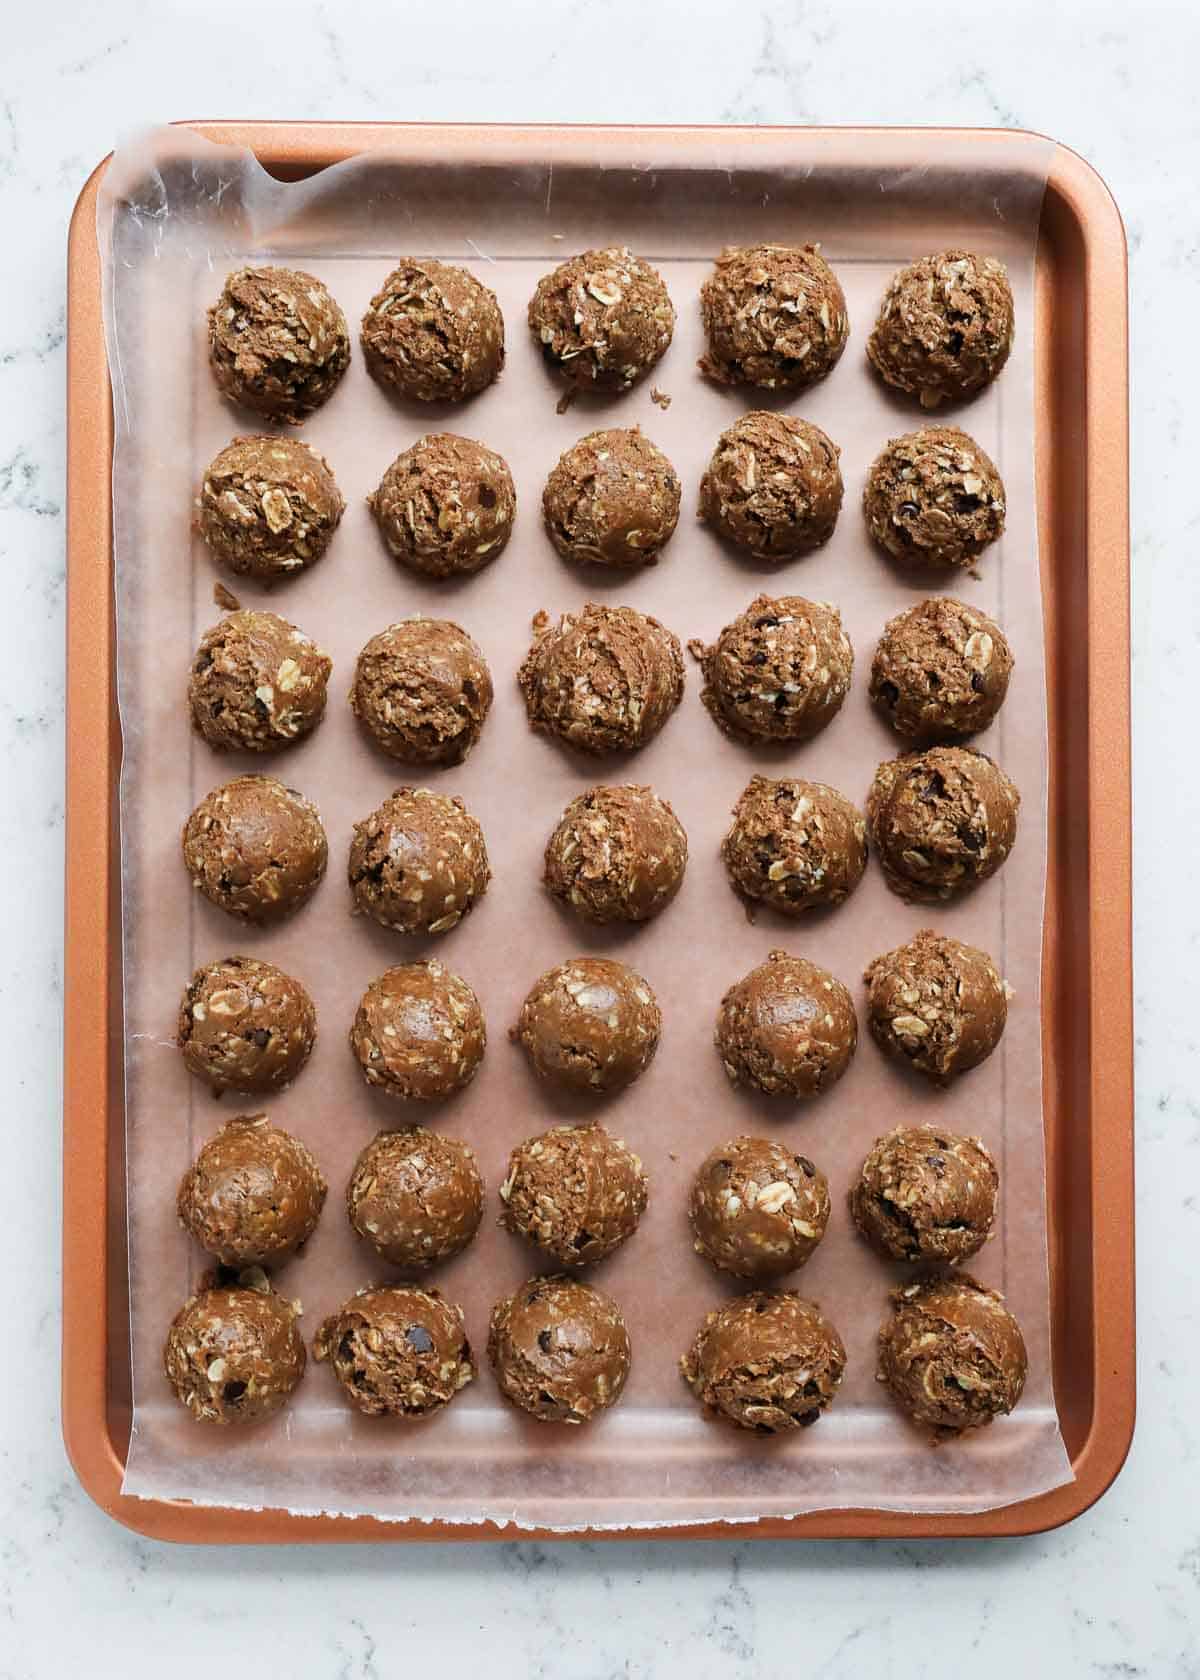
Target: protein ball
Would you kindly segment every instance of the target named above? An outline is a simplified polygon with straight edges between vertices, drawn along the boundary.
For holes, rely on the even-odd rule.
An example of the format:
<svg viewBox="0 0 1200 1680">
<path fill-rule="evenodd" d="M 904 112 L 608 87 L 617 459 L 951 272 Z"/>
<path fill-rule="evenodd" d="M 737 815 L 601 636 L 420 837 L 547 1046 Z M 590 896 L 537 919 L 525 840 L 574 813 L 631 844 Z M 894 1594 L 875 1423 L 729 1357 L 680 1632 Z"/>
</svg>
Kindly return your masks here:
<svg viewBox="0 0 1200 1680">
<path fill-rule="evenodd" d="M 328 463 L 309 445 L 295 438 L 267 436 L 238 436 L 217 455 L 206 470 L 195 504 L 195 526 L 216 560 L 236 575 L 249 577 L 268 586 L 314 565 L 326 553 L 346 506 Z"/>
<path fill-rule="evenodd" d="M 492 677 L 481 649 L 457 623 L 415 616 L 399 621 L 370 639 L 359 655 L 350 700 L 351 708 L 379 746 L 389 757 L 412 764 L 451 765 L 463 762 L 477 742 L 493 700 Z"/>
<path fill-rule="evenodd" d="M 327 681 L 333 665 L 328 655 L 300 630 L 271 612 L 235 611 L 204 634 L 192 662 L 188 698 L 194 727 L 217 750 L 271 751 L 292 744 L 310 733 L 324 717 Z"/>
<path fill-rule="evenodd" d="M 866 1158 L 849 1198 L 852 1216 L 863 1237 L 884 1259 L 956 1263 L 977 1253 L 990 1238 L 995 1218 L 999 1179 L 994 1160 L 980 1140 L 924 1126 L 898 1129 L 878 1139 Z"/>
<path fill-rule="evenodd" d="M 733 1298 L 707 1315 L 690 1350 L 680 1361 L 682 1375 L 703 1407 L 711 1414 L 744 1429 L 771 1435 L 813 1425 L 833 1401 L 844 1376 L 846 1353 L 838 1333 L 816 1304 L 792 1292 L 758 1292 Z"/>
<path fill-rule="evenodd" d="M 1000 1296 L 963 1272 L 949 1277 L 933 1277 L 898 1288 L 890 1294 L 892 1312 L 879 1331 L 878 1379 L 913 1422 L 933 1430 L 936 1437 L 947 1438 L 991 1423 L 996 1416 L 1010 1413 L 1021 1398 L 1027 1371 L 1027 1353 L 1019 1325 Z"/>
<path fill-rule="evenodd" d="M 1005 525 L 1006 501 L 1003 481 L 989 457 L 969 435 L 955 427 L 928 427 L 891 440 L 872 465 L 863 492 L 863 510 L 871 537 L 899 562 L 908 567 L 972 568 L 985 549 L 1002 535 Z"/>
<path fill-rule="evenodd" d="M 742 416 L 722 433 L 700 484 L 699 514 L 722 535 L 756 558 L 776 562 L 799 558 L 824 544 L 833 533 L 845 491 L 839 466 L 840 450 L 819 427 L 799 418 L 768 411 L 753 411 Z"/>
<path fill-rule="evenodd" d="M 543 496 L 543 514 L 547 531 L 558 553 L 567 560 L 620 569 L 634 569 L 654 564 L 676 529 L 681 500 L 680 481 L 668 458 L 636 428 L 593 431 L 566 450 L 548 477 Z"/>
<path fill-rule="evenodd" d="M 992 876 L 1002 865 L 1015 843 L 1020 794 L 1004 772 L 988 756 L 962 747 L 946 746 L 908 754 L 879 766 L 867 801 L 867 819 L 886 882 L 899 896 L 918 903 L 945 900 Z"/>
<path fill-rule="evenodd" d="M 291 1082 L 307 1063 L 316 1039 L 316 1013 L 311 997 L 300 983 L 273 964 L 252 957 L 230 956 L 197 968 L 181 999 L 177 1024 L 177 1039 L 187 1070 L 215 1090 L 262 1093 L 280 1090 Z"/>
<path fill-rule="evenodd" d="M 346 1189 L 346 1209 L 351 1226 L 389 1265 L 425 1270 L 464 1250 L 474 1238 L 483 1216 L 483 1186 L 473 1149 L 459 1140 L 417 1126 L 409 1131 L 379 1133 L 360 1153 Z"/>
<path fill-rule="evenodd" d="M 361 1290 L 321 1324 L 313 1343 L 314 1360 L 329 1363 L 350 1402 L 367 1416 L 425 1417 L 445 1407 L 476 1375 L 461 1308 L 443 1299 L 437 1290 L 409 1287 L 371 1287 Z"/>
<path fill-rule="evenodd" d="M 867 349 L 868 358 L 887 384 L 919 399 L 923 408 L 934 409 L 944 399 L 955 401 L 971 397 L 992 381 L 1006 364 L 1012 345 L 1014 326 L 1013 298 L 1004 264 L 960 250 L 949 250 L 920 260 L 898 271 L 887 288 Z"/>
<path fill-rule="evenodd" d="M 688 1206 L 696 1251 L 720 1269 L 746 1279 L 765 1281 L 774 1279 L 805 1264 L 824 1235 L 831 1210 L 827 1180 L 810 1160 L 773 1141 L 741 1135 L 715 1148 L 698 1169 Z"/>
<path fill-rule="evenodd" d="M 487 1353 L 503 1396 L 539 1420 L 578 1425 L 617 1402 L 629 1375 L 631 1352 L 628 1332 L 616 1302 L 594 1287 L 567 1276 L 531 1278 L 510 1296 L 497 1302 L 491 1316 Z"/>
<path fill-rule="evenodd" d="M 687 836 L 669 803 L 644 785 L 595 786 L 570 802 L 545 848 L 543 882 L 548 893 L 587 921 L 598 925 L 645 922 L 656 916 L 674 900 L 684 877 L 688 853 Z"/>
<path fill-rule="evenodd" d="M 535 1243 L 561 1264 L 570 1267 L 588 1265 L 606 1258 L 634 1233 L 647 1203 L 647 1181 L 640 1158 L 622 1141 L 598 1126 L 557 1126 L 516 1146 L 499 1193 L 504 1205 L 501 1224 Z"/>
<path fill-rule="evenodd" d="M 722 630 L 713 646 L 693 648 L 701 658 L 704 677 L 703 702 L 722 731 L 740 743 L 804 741 L 813 737 L 837 715 L 849 689 L 853 668 L 853 651 L 836 606 L 795 596 L 775 598 L 760 594 L 745 611 Z"/>
<path fill-rule="evenodd" d="M 367 369 L 380 384 L 394 388 L 406 397 L 420 401 L 460 401 L 485 389 L 501 372 L 505 359 L 504 322 L 495 294 L 464 269 L 434 260 L 407 258 L 390 273 L 369 304 L 361 323 L 361 342 Z"/>
<path fill-rule="evenodd" d="M 589 603 L 578 613 L 563 615 L 556 626 L 541 625 L 518 674 L 531 728 L 552 735 L 580 751 L 596 755 L 640 749 L 656 735 L 681 701 L 684 687 L 683 655 L 678 638 L 657 620 L 626 606 L 611 608 Z"/>
<path fill-rule="evenodd" d="M 376 491 L 367 500 L 386 546 L 393 557 L 412 572 L 438 579 L 474 574 L 498 557 L 510 538 L 516 507 L 515 489 L 509 467 L 500 455 L 469 438 L 438 432 L 422 438 L 398 456 L 386 470 Z"/>
<path fill-rule="evenodd" d="M 857 1018 L 849 990 L 831 974 L 803 958 L 774 949 L 767 959 L 728 989 L 719 1008 L 715 1041 L 727 1075 L 734 1084 L 745 1083 L 769 1095 L 809 1099 L 832 1087 L 845 1072 L 857 1048 Z"/>
<path fill-rule="evenodd" d="M 1008 989 L 991 958 L 983 951 L 925 928 L 906 944 L 875 958 L 863 975 L 868 987 L 868 1025 L 877 1043 L 887 1053 L 907 1063 L 940 1086 L 983 1062 L 998 1045 L 1007 1023 Z"/>
<path fill-rule="evenodd" d="M 202 1147 L 180 1182 L 176 1203 L 179 1220 L 192 1237 L 223 1265 L 238 1270 L 252 1265 L 275 1266 L 294 1254 L 314 1232 L 326 1197 L 327 1184 L 310 1150 L 294 1136 L 269 1124 L 265 1114 L 233 1117 Z"/>
<path fill-rule="evenodd" d="M 344 314 L 323 283 L 306 272 L 276 267 L 242 268 L 228 276 L 218 301 L 208 312 L 210 362 L 217 385 L 227 398 L 268 418 L 299 424 L 325 403 L 336 388 L 350 361 L 350 339 Z"/>
<path fill-rule="evenodd" d="M 433 958 L 388 969 L 369 985 L 360 1002 L 350 1034 L 350 1045 L 368 1085 L 404 1101 L 438 1102 L 464 1089 L 476 1075 L 486 1047 L 486 1028 L 478 999 L 470 986 Z"/>
<path fill-rule="evenodd" d="M 184 825 L 182 835 L 182 858 L 194 885 L 211 903 L 246 922 L 269 925 L 291 915 L 311 897 L 326 872 L 327 841 L 316 806 L 292 789 L 267 776 L 247 775 L 233 779 L 204 796 Z"/>
<path fill-rule="evenodd" d="M 661 1012 L 649 984 L 623 963 L 609 958 L 578 957 L 544 973 L 528 993 L 511 1036 L 524 1047 L 538 1075 L 570 1090 L 594 1094 L 616 1091 L 629 1085 L 645 1071 L 657 1049 L 661 1027 Z"/>
<path fill-rule="evenodd" d="M 548 365 L 574 387 L 604 391 L 624 391 L 656 365 L 671 343 L 676 315 L 661 274 L 626 248 L 591 249 L 566 261 L 539 281 L 528 308 L 528 323 Z"/>
<path fill-rule="evenodd" d="M 751 901 L 762 902 L 785 916 L 796 917 L 813 907 L 839 904 L 856 888 L 866 868 L 866 823 L 858 811 L 842 794 L 827 785 L 794 778 L 772 779 L 755 775 L 734 806 L 733 822 L 722 843 L 721 853 L 732 887 Z"/>
<path fill-rule="evenodd" d="M 203 1288 L 182 1306 L 169 1327 L 163 1354 L 164 1372 L 178 1399 L 197 1420 L 222 1424 L 257 1422 L 281 1409 L 303 1376 L 306 1363 L 305 1346 L 297 1326 L 298 1306 L 273 1292 L 233 1286 Z"/>
<path fill-rule="evenodd" d="M 396 789 L 371 815 L 354 826 L 347 874 L 357 908 L 385 927 L 411 935 L 435 935 L 447 932 L 472 910 L 492 877 L 483 832 L 460 798 L 408 786 Z"/>
<path fill-rule="evenodd" d="M 944 597 L 927 599 L 889 621 L 875 651 L 870 678 L 870 699 L 899 734 L 919 741 L 962 740 L 989 726 L 1005 700 L 1014 663 L 1010 645 L 998 625 L 987 615 L 956 600 Z"/>
<path fill-rule="evenodd" d="M 751 385 L 774 390 L 801 390 L 827 377 L 842 355 L 849 332 L 845 297 L 835 274 L 814 245 L 792 246 L 759 245 L 725 249 L 701 289 L 701 313 L 709 348 L 698 364 L 706 375 L 724 385 Z"/>
</svg>

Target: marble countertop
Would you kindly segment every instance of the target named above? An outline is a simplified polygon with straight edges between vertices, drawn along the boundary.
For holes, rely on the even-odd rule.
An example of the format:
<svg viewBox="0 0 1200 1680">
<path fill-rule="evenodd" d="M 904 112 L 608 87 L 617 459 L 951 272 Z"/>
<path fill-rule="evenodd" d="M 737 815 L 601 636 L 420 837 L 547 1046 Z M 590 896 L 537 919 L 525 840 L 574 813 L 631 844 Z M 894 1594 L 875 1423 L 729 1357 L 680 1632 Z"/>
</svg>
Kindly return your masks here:
<svg viewBox="0 0 1200 1680">
<path fill-rule="evenodd" d="M 1168 723 L 1194 705 L 1188 673 L 1200 633 L 1194 394 L 1183 378 L 1200 291 L 1195 181 L 1200 158 L 1199 15 L 1190 5 L 980 0 L 974 7 L 833 0 L 509 2 L 446 0 L 419 13 L 413 5 L 113 0 L 101 8 L 51 2 L 6 16 L 0 86 L 0 197 L 10 235 L 0 282 L 0 550 L 12 627 L 0 680 L 0 740 L 11 791 L 0 804 L 0 922 L 13 964 L 0 975 L 9 1167 L 0 1179 L 0 1249 L 6 1280 L 7 1379 L 0 1386 L 0 1677 L 169 1673 L 183 1680 L 258 1668 L 375 1680 L 430 1662 L 452 1675 L 481 1660 L 490 1675 L 590 1680 L 619 1675 L 980 1675 L 1192 1676 L 1200 1674 L 1200 1518 L 1197 1498 L 1200 1295 L 1188 1246 L 1200 1229 L 1200 1194 L 1191 1182 L 1200 1143 L 1200 1069 L 1189 970 L 1200 936 L 1188 843 L 1200 824 L 1200 786 Z M 216 1550 L 158 1547 L 121 1530 L 89 1504 L 66 1462 L 57 1425 L 64 537 L 64 272 L 66 220 L 89 169 L 136 125 L 192 117 L 943 123 L 1027 126 L 1078 148 L 1109 181 L 1126 219 L 1132 267 L 1136 741 L 1141 1422 L 1129 1463 L 1110 1495 L 1066 1530 L 1020 1542 L 899 1544 L 750 1543 Z"/>
</svg>

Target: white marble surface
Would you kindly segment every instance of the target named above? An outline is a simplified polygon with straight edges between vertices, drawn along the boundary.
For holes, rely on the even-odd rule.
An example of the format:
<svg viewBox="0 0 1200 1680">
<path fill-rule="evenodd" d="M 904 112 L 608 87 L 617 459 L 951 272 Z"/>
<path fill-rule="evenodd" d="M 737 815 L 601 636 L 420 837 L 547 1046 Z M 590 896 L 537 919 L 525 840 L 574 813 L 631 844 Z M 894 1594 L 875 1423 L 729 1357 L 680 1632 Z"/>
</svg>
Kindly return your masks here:
<svg viewBox="0 0 1200 1680">
<path fill-rule="evenodd" d="M 1200 1157 L 1200 1086 L 1192 972 L 1198 929 L 1194 857 L 1200 795 L 1182 723 L 1193 709 L 1200 599 L 1193 374 L 1185 384 L 1200 290 L 1195 184 L 1200 158 L 1200 107 L 1194 88 L 1200 18 L 1192 4 L 890 4 L 833 0 L 541 3 L 340 4 L 51 2 L 5 13 L 0 71 L 0 196 L 7 238 L 0 278 L 0 557 L 10 626 L 0 680 L 0 737 L 9 793 L 0 803 L 0 924 L 9 958 L 0 977 L 8 1168 L 0 1179 L 6 1373 L 0 1384 L 0 1676 L 211 1674 L 263 1671 L 380 1680 L 412 1665 L 568 1680 L 623 1675 L 1005 1675 L 1190 1676 L 1200 1674 L 1200 1433 L 1192 1383 L 1200 1384 L 1194 1251 L 1200 1205 L 1191 1176 Z M 1109 1497 L 1065 1531 L 1023 1542 L 908 1545 L 741 1544 L 222 1551 L 155 1547 L 115 1527 L 78 1489 L 61 1447 L 57 1415 L 63 554 L 63 290 L 66 218 L 88 170 L 133 124 L 212 116 L 1015 124 L 1043 130 L 1077 147 L 1109 180 L 1126 218 L 1132 258 L 1134 458 L 1141 1424 L 1128 1467 Z"/>
</svg>

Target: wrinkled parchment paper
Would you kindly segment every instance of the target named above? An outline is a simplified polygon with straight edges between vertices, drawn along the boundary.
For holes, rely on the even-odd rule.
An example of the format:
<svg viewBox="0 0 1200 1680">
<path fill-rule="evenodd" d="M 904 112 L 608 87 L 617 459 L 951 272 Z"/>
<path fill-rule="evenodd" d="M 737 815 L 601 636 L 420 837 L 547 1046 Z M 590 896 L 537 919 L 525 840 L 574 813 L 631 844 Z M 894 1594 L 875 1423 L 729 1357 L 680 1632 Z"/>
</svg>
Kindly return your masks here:
<svg viewBox="0 0 1200 1680">
<path fill-rule="evenodd" d="M 129 1221 L 135 1413 L 124 1491 L 215 1504 L 574 1528 L 751 1519 L 836 1507 L 967 1512 L 1012 1502 L 1070 1479 L 1051 1394 L 1038 997 L 1045 840 L 1045 712 L 1033 473 L 1033 257 L 1048 145 L 993 173 L 964 140 L 760 135 L 755 143 L 630 134 L 601 155 L 587 138 L 493 137 L 472 158 L 398 131 L 397 151 L 358 158 L 298 185 L 271 180 L 250 156 L 175 130 L 154 133 L 113 160 L 99 202 L 117 430 L 114 470 L 121 719 Z M 491 1035 L 483 1071 L 462 1099 L 426 1119 L 474 1144 L 489 1188 L 489 1213 L 478 1240 L 433 1280 L 463 1306 L 480 1356 L 491 1302 L 540 1265 L 534 1251 L 495 1227 L 496 1189 L 512 1144 L 576 1111 L 535 1082 L 505 1033 L 540 970 L 584 949 L 617 953 L 649 977 L 665 1010 L 663 1045 L 648 1075 L 597 1115 L 643 1155 L 652 1181 L 641 1231 L 592 1277 L 621 1303 L 633 1335 L 633 1373 L 621 1405 L 583 1431 L 534 1424 L 501 1402 L 487 1367 L 449 1410 L 420 1425 L 360 1418 L 314 1363 L 284 1416 L 245 1433 L 198 1426 L 172 1399 L 159 1369 L 165 1327 L 208 1264 L 176 1225 L 174 1187 L 199 1143 L 253 1100 L 215 1099 L 186 1075 L 172 1041 L 178 997 L 196 963 L 238 951 L 277 961 L 313 991 L 321 1033 L 310 1067 L 268 1110 L 315 1149 L 332 1187 L 319 1232 L 278 1281 L 303 1304 L 305 1334 L 357 1287 L 386 1274 L 348 1230 L 341 1195 L 356 1154 L 373 1130 L 401 1116 L 360 1081 L 345 1041 L 359 994 L 374 974 L 424 949 L 350 915 L 343 870 L 351 825 L 408 775 L 365 745 L 345 703 L 356 652 L 372 633 L 413 610 L 458 619 L 486 650 L 498 695 L 481 743 L 466 765 L 424 778 L 464 796 L 485 827 L 495 878 L 482 907 L 435 947 L 480 993 Z M 190 652 L 213 621 L 216 568 L 188 526 L 194 489 L 207 462 L 235 433 L 264 429 L 220 400 L 206 366 L 204 315 L 229 269 L 248 261 L 300 265 L 327 281 L 355 331 L 355 360 L 336 396 L 302 431 L 331 460 L 349 507 L 322 564 L 272 593 L 236 581 L 244 605 L 271 606 L 315 636 L 335 659 L 329 716 L 312 741 L 252 764 L 217 756 L 189 731 L 184 698 Z M 1002 762 L 1024 793 L 1019 844 L 1000 876 L 964 902 L 931 912 L 892 897 L 874 866 L 846 906 L 795 924 L 762 913 L 752 925 L 726 884 L 716 851 L 732 805 L 752 772 L 796 773 L 835 784 L 861 805 L 876 762 L 901 749 L 865 699 L 872 648 L 886 618 L 940 587 L 984 608 L 1005 626 L 1018 661 L 1008 703 L 981 744 Z M 528 732 L 514 679 L 535 612 L 619 600 L 660 616 L 683 639 L 710 638 L 762 588 L 837 602 L 856 648 L 855 684 L 840 716 L 815 742 L 784 753 L 753 752 L 722 738 L 703 711 L 693 662 L 683 707 L 651 746 L 631 761 L 585 762 Z M 1018 1412 L 971 1439 L 934 1450 L 895 1413 L 874 1380 L 876 1330 L 898 1277 L 853 1236 L 844 1198 L 863 1154 L 885 1128 L 928 1119 L 983 1135 L 1001 1166 L 1002 1221 L 974 1271 L 1005 1291 L 1030 1344 L 1030 1380 Z M 833 377 L 785 405 L 822 425 L 841 446 L 847 500 L 833 541 L 813 557 L 767 573 L 739 560 L 693 519 L 699 476 L 718 432 L 759 396 L 714 388 L 699 376 L 698 286 L 724 243 L 819 240 L 846 288 L 853 337 Z M 966 409 L 951 412 L 996 460 L 1008 485 L 1008 533 L 972 576 L 922 582 L 898 574 L 867 540 L 858 504 L 867 465 L 887 438 L 923 420 L 869 377 L 863 349 L 885 281 L 899 263 L 953 243 L 1005 259 L 1016 296 L 1017 346 L 1001 381 Z M 691 1252 L 684 1202 L 694 1167 L 723 1137 L 755 1129 L 779 1135 L 817 1160 L 830 1178 L 835 1210 L 828 1236 L 805 1271 L 788 1280 L 821 1302 L 847 1342 L 849 1373 L 835 1406 L 813 1430 L 765 1441 L 704 1421 L 677 1374 L 677 1359 L 706 1310 L 734 1288 Z M 710 1040 L 724 986 L 780 945 L 813 957 L 861 993 L 863 965 L 928 923 L 991 950 L 1017 992 L 1001 1050 L 949 1094 L 930 1091 L 884 1061 L 864 1031 L 854 1066 L 833 1092 L 798 1110 L 729 1088 Z M 578 248 L 626 241 L 662 269 L 679 313 L 675 342 L 653 377 L 631 394 L 554 411 L 559 394 L 524 326 L 524 308 L 538 276 Z M 330 874 L 312 904 L 282 928 L 245 930 L 192 892 L 178 856 L 179 826 L 199 796 L 245 768 L 275 772 L 319 802 L 331 842 Z M 499 294 L 510 356 L 502 381 L 463 408 L 406 406 L 381 392 L 364 372 L 355 330 L 365 304 L 396 258 L 410 251 L 465 263 Z M 691 862 L 681 898 L 650 927 L 589 934 L 549 903 L 538 886 L 542 846 L 567 799 L 595 779 L 649 781 L 673 802 L 690 836 Z M 397 452 L 434 428 L 475 435 L 507 456 L 519 490 L 516 535 L 498 563 L 461 584 L 422 583 L 396 567 L 378 539 L 363 500 Z M 540 526 L 540 489 L 560 450 L 594 426 L 640 423 L 683 475 L 686 508 L 660 566 L 611 581 L 581 575 L 558 560 Z"/>
</svg>

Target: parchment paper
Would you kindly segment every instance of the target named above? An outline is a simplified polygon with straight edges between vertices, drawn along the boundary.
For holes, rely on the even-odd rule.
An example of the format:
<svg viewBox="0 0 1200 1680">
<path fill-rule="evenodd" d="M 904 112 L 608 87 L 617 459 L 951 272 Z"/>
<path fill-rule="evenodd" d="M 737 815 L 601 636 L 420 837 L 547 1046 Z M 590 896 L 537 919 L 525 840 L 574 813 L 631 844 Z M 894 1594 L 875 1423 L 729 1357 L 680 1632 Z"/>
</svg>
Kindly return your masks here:
<svg viewBox="0 0 1200 1680">
<path fill-rule="evenodd" d="M 598 168 L 582 136 L 544 162 L 537 139 L 494 140 L 469 169 L 428 147 L 357 159 L 302 184 L 272 181 L 250 156 L 172 129 L 119 153 L 105 180 L 99 211 L 117 428 L 114 474 L 121 718 L 129 1204 L 134 1419 L 125 1492 L 213 1504 L 570 1527 L 741 1520 L 834 1507 L 971 1512 L 1031 1496 L 1071 1478 L 1053 1404 L 1049 1352 L 1038 992 L 1045 847 L 1045 713 L 1032 454 L 1033 259 L 1046 156 L 1031 142 L 1022 171 L 989 172 L 966 143 L 895 136 L 882 171 L 835 144 L 763 136 L 750 170 L 717 138 L 681 147 L 651 133 L 629 135 L 625 168 Z M 650 978 L 666 1016 L 661 1052 L 643 1080 L 595 1114 L 641 1153 L 651 1176 L 651 1204 L 636 1237 L 591 1276 L 623 1306 L 635 1353 L 623 1403 L 583 1431 L 534 1424 L 502 1403 L 487 1367 L 449 1410 L 420 1425 L 363 1419 L 349 1409 L 327 1369 L 313 1364 L 285 1415 L 249 1432 L 197 1426 L 169 1394 L 159 1364 L 166 1325 L 208 1264 L 176 1225 L 174 1188 L 200 1142 L 253 1099 L 214 1099 L 185 1073 L 171 1039 L 179 995 L 196 963 L 236 951 L 263 955 L 300 977 L 316 998 L 321 1035 L 309 1068 L 268 1110 L 315 1149 L 332 1187 L 319 1231 L 279 1284 L 303 1303 L 305 1336 L 355 1288 L 387 1273 L 351 1235 L 341 1203 L 346 1176 L 371 1131 L 401 1116 L 360 1081 L 345 1041 L 359 994 L 373 975 L 426 949 L 351 916 L 343 872 L 351 825 L 408 775 L 362 741 L 345 701 L 356 653 L 372 633 L 410 611 L 454 617 L 480 641 L 493 669 L 497 702 L 468 765 L 418 778 L 463 795 L 485 829 L 495 880 L 478 911 L 432 948 L 479 991 L 491 1037 L 482 1073 L 462 1099 L 424 1120 L 469 1139 L 479 1153 L 490 1205 L 480 1238 L 433 1280 L 462 1304 L 481 1357 L 491 1302 L 541 1265 L 533 1249 L 495 1228 L 496 1188 L 514 1142 L 578 1111 L 534 1081 L 506 1034 L 529 984 L 546 966 L 587 949 L 619 954 Z M 211 622 L 217 569 L 188 524 L 201 470 L 234 433 L 264 429 L 220 400 L 206 366 L 204 312 L 232 266 L 272 260 L 316 272 L 343 305 L 355 337 L 354 363 L 337 394 L 302 433 L 330 459 L 349 504 L 339 535 L 320 565 L 272 594 L 237 581 L 242 604 L 272 607 L 315 636 L 335 660 L 328 719 L 295 751 L 249 762 L 216 756 L 190 732 L 184 701 L 189 654 Z M 865 698 L 872 647 L 887 617 L 940 587 L 986 609 L 1007 629 L 1017 660 L 1009 701 L 980 745 L 997 756 L 1024 793 L 1019 841 L 1002 874 L 966 900 L 931 913 L 890 895 L 875 866 L 844 907 L 793 924 L 763 911 L 753 925 L 727 886 L 717 852 L 732 804 L 754 771 L 828 780 L 862 805 L 876 763 L 901 749 Z M 724 739 L 702 709 L 692 661 L 684 705 L 653 744 L 631 760 L 587 762 L 528 732 L 514 677 L 535 612 L 620 600 L 659 616 L 682 638 L 710 638 L 762 588 L 837 602 L 856 648 L 855 682 L 841 715 L 815 742 L 787 752 L 751 752 Z M 893 1124 L 929 1120 L 981 1134 L 999 1159 L 1003 1208 L 997 1236 L 971 1269 L 1003 1290 L 1025 1329 L 1032 1364 L 1024 1400 L 1012 1418 L 937 1451 L 901 1420 L 875 1382 L 875 1334 L 900 1268 L 887 1268 L 854 1237 L 844 1199 L 863 1154 Z M 784 405 L 822 425 L 841 446 L 847 499 L 834 539 L 815 556 L 770 572 L 743 563 L 693 519 L 699 476 L 719 431 L 760 396 L 717 389 L 699 377 L 698 287 L 722 244 L 819 239 L 846 288 L 853 337 L 832 378 Z M 972 579 L 902 577 L 868 542 L 858 503 L 867 466 L 887 438 L 922 422 L 869 376 L 863 349 L 884 284 L 897 264 L 955 242 L 1006 260 L 1016 297 L 1017 346 L 999 383 L 953 418 L 966 426 L 998 463 L 1008 487 L 1008 531 Z M 815 1429 L 768 1442 L 703 1420 L 676 1367 L 702 1314 L 733 1289 L 691 1251 L 684 1203 L 694 1167 L 725 1136 L 759 1129 L 814 1156 L 831 1180 L 835 1217 L 814 1260 L 787 1281 L 821 1302 L 846 1339 L 849 1372 L 836 1404 Z M 853 1067 L 832 1093 L 798 1110 L 729 1088 L 710 1040 L 723 988 L 779 945 L 807 954 L 845 979 L 861 1004 L 863 965 L 929 923 L 992 951 L 1017 992 L 1000 1051 L 949 1093 L 932 1092 L 883 1059 L 864 1031 Z M 653 378 L 630 394 L 554 412 L 558 394 L 523 323 L 535 279 L 569 253 L 626 241 L 661 268 L 679 312 L 675 343 Z M 179 858 L 179 826 L 199 796 L 244 768 L 274 772 L 319 802 L 330 838 L 330 874 L 311 905 L 282 928 L 247 931 L 192 892 Z M 407 251 L 464 262 L 498 293 L 508 326 L 508 366 L 498 385 L 458 409 L 399 404 L 371 382 L 357 349 L 357 320 L 384 273 Z M 590 934 L 549 903 L 538 884 L 543 843 L 569 797 L 593 780 L 648 780 L 672 801 L 690 836 L 691 862 L 681 898 L 650 927 Z M 507 456 L 519 490 L 516 535 L 498 563 L 459 585 L 418 582 L 390 561 L 363 504 L 388 462 L 425 430 L 475 435 Z M 638 423 L 668 453 L 686 488 L 682 525 L 658 568 L 608 582 L 565 567 L 540 528 L 541 486 L 563 447 L 594 426 Z M 674 398 L 666 413 L 651 402 L 651 383 Z"/>
</svg>

